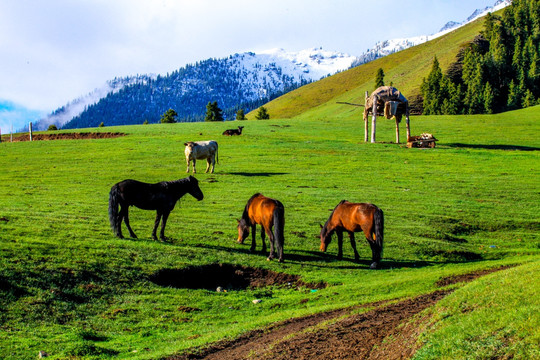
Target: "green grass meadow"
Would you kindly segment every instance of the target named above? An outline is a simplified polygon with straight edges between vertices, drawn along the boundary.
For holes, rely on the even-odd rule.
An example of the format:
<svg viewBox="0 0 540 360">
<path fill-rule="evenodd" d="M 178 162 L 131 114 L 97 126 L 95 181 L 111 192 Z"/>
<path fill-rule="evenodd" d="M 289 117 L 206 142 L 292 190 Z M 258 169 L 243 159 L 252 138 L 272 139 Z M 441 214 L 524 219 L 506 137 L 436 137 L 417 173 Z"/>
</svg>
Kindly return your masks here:
<svg viewBox="0 0 540 360">
<path fill-rule="evenodd" d="M 430 310 L 433 326 L 418 339 L 425 345 L 416 353 L 418 359 L 447 358 L 489 358 L 507 355 L 525 359 L 538 355 L 539 328 L 538 271 L 540 267 L 540 106 L 496 115 L 411 117 L 412 135 L 429 132 L 439 139 L 436 149 L 407 149 L 404 144 L 395 144 L 394 122 L 380 119 L 377 125 L 377 144 L 365 143 L 361 115 L 335 119 L 330 117 L 242 122 L 244 135 L 226 138 L 220 134 L 235 123 L 189 123 L 112 127 L 84 130 L 127 133 L 123 137 L 94 140 L 70 140 L 0 143 L 0 355 L 2 359 L 35 359 L 39 351 L 46 351 L 52 359 L 159 359 L 293 317 L 382 300 L 412 297 L 434 291 L 440 278 L 503 265 L 518 265 L 462 286 Z M 205 163 L 199 160 L 197 177 L 206 198 L 200 202 L 186 194 L 169 217 L 166 234 L 171 240 L 164 244 L 150 239 L 155 213 L 132 208 L 129 219 L 138 239 L 115 239 L 108 223 L 108 196 L 112 184 L 130 178 L 150 183 L 187 177 L 183 142 L 214 139 L 219 142 L 219 160 L 215 174 L 204 174 Z M 305 282 L 328 282 L 328 287 L 314 291 L 307 288 L 274 287 L 223 292 L 201 289 L 193 290 L 159 286 L 150 280 L 157 271 L 217 263 L 243 265 L 300 275 Z M 359 263 L 354 263 L 350 245 L 344 240 L 344 260 L 336 261 L 337 246 L 334 241 L 325 255 L 319 251 L 319 225 L 324 223 L 337 203 L 341 200 L 376 203 L 385 213 L 385 245 L 382 269 L 370 271 L 371 250 L 358 233 Z M 257 192 L 280 200 L 285 206 L 285 263 L 269 262 L 261 253 L 250 254 L 248 244 L 236 244 L 236 222 L 250 196 Z"/>
</svg>

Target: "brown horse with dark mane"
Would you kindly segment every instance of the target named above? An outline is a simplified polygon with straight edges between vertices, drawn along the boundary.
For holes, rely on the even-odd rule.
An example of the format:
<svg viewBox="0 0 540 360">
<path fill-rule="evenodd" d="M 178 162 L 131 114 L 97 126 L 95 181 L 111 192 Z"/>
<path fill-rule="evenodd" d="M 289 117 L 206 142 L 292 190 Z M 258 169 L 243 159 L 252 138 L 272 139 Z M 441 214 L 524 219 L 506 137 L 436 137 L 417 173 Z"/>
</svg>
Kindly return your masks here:
<svg viewBox="0 0 540 360">
<path fill-rule="evenodd" d="M 344 230 L 349 234 L 351 245 L 354 251 L 355 261 L 359 261 L 359 255 L 356 248 L 354 233 L 363 231 L 372 251 L 372 263 L 370 267 L 376 269 L 382 257 L 384 229 L 384 215 L 382 210 L 373 204 L 365 203 L 351 203 L 343 199 L 336 207 L 325 224 L 322 228 L 320 233 L 321 243 L 320 250 L 326 252 L 327 247 L 331 241 L 332 234 L 335 232 L 338 239 L 338 259 L 342 259 L 343 255 L 342 247 Z"/>
<path fill-rule="evenodd" d="M 270 253 L 267 260 L 272 260 L 278 254 L 279 262 L 283 262 L 284 228 L 284 206 L 280 201 L 266 197 L 258 192 L 249 199 L 244 210 L 242 217 L 238 222 L 238 242 L 242 244 L 249 235 L 251 229 L 252 236 L 252 243 L 250 251 L 254 253 L 256 246 L 255 238 L 256 236 L 256 224 L 261 225 L 262 252 L 266 254 L 265 233 L 268 235 L 270 244 Z"/>
</svg>

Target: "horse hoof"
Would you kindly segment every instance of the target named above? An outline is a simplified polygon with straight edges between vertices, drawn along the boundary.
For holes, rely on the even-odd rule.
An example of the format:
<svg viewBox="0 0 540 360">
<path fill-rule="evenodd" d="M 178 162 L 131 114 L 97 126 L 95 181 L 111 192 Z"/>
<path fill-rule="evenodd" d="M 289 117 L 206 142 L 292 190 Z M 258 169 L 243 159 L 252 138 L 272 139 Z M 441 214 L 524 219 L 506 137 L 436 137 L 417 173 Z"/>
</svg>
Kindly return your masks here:
<svg viewBox="0 0 540 360">
<path fill-rule="evenodd" d="M 267 261 L 272 261 L 273 258 L 269 257 L 268 256 Z"/>
<path fill-rule="evenodd" d="M 370 269 L 376 269 L 378 265 L 377 262 L 373 262 L 370 266 Z"/>
</svg>

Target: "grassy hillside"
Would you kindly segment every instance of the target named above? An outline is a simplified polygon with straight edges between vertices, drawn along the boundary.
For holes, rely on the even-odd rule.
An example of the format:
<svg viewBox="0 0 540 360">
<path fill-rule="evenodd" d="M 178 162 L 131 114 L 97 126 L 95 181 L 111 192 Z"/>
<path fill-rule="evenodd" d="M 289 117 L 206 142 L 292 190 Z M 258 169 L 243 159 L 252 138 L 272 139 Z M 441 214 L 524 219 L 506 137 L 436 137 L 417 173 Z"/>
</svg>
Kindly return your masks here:
<svg viewBox="0 0 540 360">
<path fill-rule="evenodd" d="M 483 19 L 479 19 L 448 34 L 423 44 L 402 51 L 307 85 L 276 99 L 265 105 L 272 118 L 292 118 L 296 117 L 309 118 L 314 116 L 333 118 L 361 118 L 361 113 L 359 109 L 346 105 L 337 105 L 336 101 L 343 101 L 364 104 L 365 91 L 372 92 L 376 71 L 380 68 L 384 69 L 386 85 L 392 83 L 408 98 L 420 94 L 419 89 L 423 78 L 427 76 L 431 68 L 434 56 L 437 56 L 443 71 L 453 62 L 460 48 L 479 34 L 483 27 Z M 247 115 L 248 119 L 254 119 L 256 110 Z"/>
<path fill-rule="evenodd" d="M 0 359 L 34 358 L 44 350 L 54 359 L 101 358 L 154 359 L 227 338 L 289 318 L 369 302 L 415 296 L 435 290 L 441 277 L 509 264 L 526 264 L 491 276 L 493 281 L 538 293 L 538 282 L 531 282 L 531 273 L 538 270 L 540 255 L 539 141 L 540 107 L 496 115 L 415 117 L 413 127 L 434 133 L 441 140 L 434 150 L 409 149 L 390 143 L 364 144 L 362 127 L 356 119 L 343 117 L 336 128 L 334 119 L 305 118 L 246 122 L 242 137 L 224 137 L 220 135 L 231 123 L 184 123 L 93 129 L 88 131 L 121 131 L 128 135 L 113 139 L 0 143 L 0 184 Z M 129 178 L 150 182 L 185 178 L 184 141 L 217 139 L 221 148 L 215 174 L 196 174 L 206 198 L 201 203 L 186 195 L 172 213 L 167 226 L 168 243 L 150 240 L 154 212 L 131 209 L 131 224 L 139 239 L 116 239 L 109 227 L 107 214 L 108 192 L 114 183 Z M 344 243 L 344 261 L 335 260 L 336 244 L 330 244 L 328 254 L 320 254 L 317 234 L 335 205 L 342 199 L 374 203 L 385 211 L 385 246 L 382 270 L 369 270 L 370 250 L 358 235 L 360 263 L 352 263 L 352 249 Z M 217 292 L 213 289 L 178 288 L 154 281 L 165 269 L 179 275 L 184 268 L 215 263 L 235 264 L 299 275 L 305 282 L 327 282 L 328 288 L 311 290 L 307 287 L 275 287 Z M 283 201 L 286 210 L 285 263 L 267 262 L 265 255 L 248 253 L 249 245 L 236 244 L 236 222 L 248 198 L 257 191 Z M 467 321 L 458 304 L 473 294 L 481 302 L 485 283 L 474 284 L 453 295 L 442 309 L 453 316 L 435 318 L 442 325 L 422 339 L 433 347 L 422 358 L 461 341 L 459 337 L 448 336 Z M 501 289 L 492 295 L 491 317 L 508 318 L 507 313 L 516 312 L 523 318 L 534 317 L 539 299 L 531 295 L 526 303 L 516 294 L 509 300 Z M 527 321 L 523 329 L 504 322 L 496 329 L 526 356 L 532 355 L 540 332 Z M 393 140 L 393 122 L 380 121 L 377 138 Z M 463 358 L 474 358 L 474 346 L 484 339 L 473 334 L 467 339 L 472 345 Z M 474 322 L 476 333 L 493 333 L 490 323 Z"/>
</svg>

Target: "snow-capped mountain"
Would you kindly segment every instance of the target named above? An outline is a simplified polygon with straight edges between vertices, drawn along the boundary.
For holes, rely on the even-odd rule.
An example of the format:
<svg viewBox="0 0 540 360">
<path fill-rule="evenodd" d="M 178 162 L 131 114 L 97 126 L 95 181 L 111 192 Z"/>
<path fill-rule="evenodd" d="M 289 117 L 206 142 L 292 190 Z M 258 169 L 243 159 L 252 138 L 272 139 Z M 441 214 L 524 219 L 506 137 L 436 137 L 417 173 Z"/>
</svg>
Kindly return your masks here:
<svg viewBox="0 0 540 360">
<path fill-rule="evenodd" d="M 425 35 L 408 38 L 400 38 L 381 41 L 375 44 L 375 46 L 359 56 L 358 60 L 354 64 L 353 66 L 357 66 L 394 53 L 425 42 L 435 39 L 471 22 L 486 15 L 490 12 L 495 12 L 511 4 L 512 0 L 497 0 L 493 6 L 475 10 L 467 19 L 461 22 L 450 21 L 443 26 L 437 33 L 430 35 Z"/>
<path fill-rule="evenodd" d="M 181 68 L 169 75 L 146 75 L 117 79 L 108 82 L 102 87 L 63 106 L 36 124 L 37 129 L 46 129 L 49 124 L 65 127 L 79 127 L 98 126 L 103 120 L 106 125 L 140 123 L 144 121 L 158 122 L 160 114 L 173 107 L 179 114 L 180 119 L 186 121 L 201 120 L 206 104 L 210 101 L 216 101 L 230 120 L 235 109 L 241 108 L 248 111 L 275 97 L 309 82 L 318 80 L 323 77 L 376 59 L 439 37 L 487 14 L 501 9 L 511 4 L 511 0 L 498 0 L 493 6 L 475 10 L 467 19 L 461 22 L 450 21 L 435 34 L 381 41 L 372 48 L 358 57 L 346 54 L 314 48 L 296 52 L 288 52 L 282 49 L 274 49 L 257 53 L 249 52 L 241 54 L 235 54 L 223 59 L 209 59 Z"/>
<path fill-rule="evenodd" d="M 350 68 L 356 57 L 338 52 L 326 51 L 319 47 L 297 52 L 287 52 L 282 49 L 273 49 L 256 54 L 252 52 L 237 54 L 221 59 L 209 59 L 181 68 L 166 76 L 158 76 L 119 80 L 114 84 L 118 87 L 96 102 L 84 104 L 84 109 L 69 122 L 60 124 L 65 128 L 96 126 L 103 122 L 107 125 L 137 124 L 146 121 L 151 123 L 160 121 L 160 115 L 170 108 L 175 109 L 181 121 L 194 121 L 201 120 L 207 103 L 217 101 L 227 119 L 231 119 L 235 110 L 241 108 L 248 111 L 283 93 L 320 78 Z M 60 111 L 60 115 L 70 111 L 70 106 Z M 81 109 L 82 101 L 76 105 Z M 93 101 L 93 97 L 89 95 L 88 100 Z"/>
</svg>

